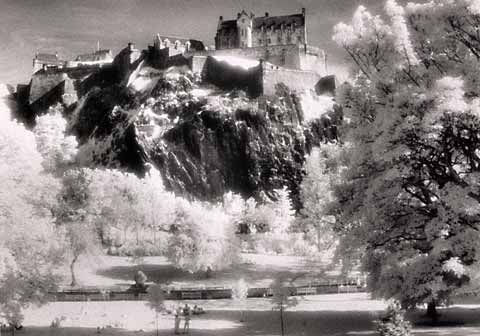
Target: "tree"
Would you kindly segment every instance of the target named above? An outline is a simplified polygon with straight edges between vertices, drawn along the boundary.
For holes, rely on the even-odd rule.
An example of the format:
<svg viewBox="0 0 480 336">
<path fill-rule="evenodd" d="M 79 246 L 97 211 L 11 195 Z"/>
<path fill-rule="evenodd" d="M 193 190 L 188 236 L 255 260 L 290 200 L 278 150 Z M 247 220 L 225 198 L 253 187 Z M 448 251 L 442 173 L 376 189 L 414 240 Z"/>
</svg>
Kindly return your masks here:
<svg viewBox="0 0 480 336">
<path fill-rule="evenodd" d="M 147 303 L 146 303 L 149 307 L 155 311 L 156 321 L 156 335 L 158 336 L 159 332 L 158 327 L 158 314 L 164 311 L 165 307 L 164 303 L 165 299 L 164 293 L 160 285 L 156 284 L 149 286 L 147 290 L 148 295 L 147 296 Z"/>
<path fill-rule="evenodd" d="M 272 192 L 271 197 L 266 197 L 265 195 L 263 202 L 259 204 L 255 204 L 254 210 L 247 213 L 251 218 L 246 217 L 248 221 L 255 223 L 256 229 L 255 231 L 261 233 L 268 232 L 279 235 L 283 234 L 289 231 L 293 222 L 295 212 L 293 209 L 292 203 L 290 199 L 288 189 L 285 187 L 281 189 L 277 189 Z"/>
<path fill-rule="evenodd" d="M 9 106 L 2 101 L 6 93 L 0 86 L 1 95 L 0 104 L 0 175 L 2 179 L 2 188 L 0 188 L 0 254 L 0 317 L 4 318 L 12 327 L 12 333 L 16 331 L 14 327 L 22 322 L 23 318 L 22 310 L 33 304 L 40 305 L 47 301 L 49 292 L 56 289 L 61 278 L 60 267 L 63 261 L 62 231 L 56 230 L 52 213 L 55 199 L 50 194 L 55 194 L 59 186 L 58 181 L 42 169 L 42 156 L 38 152 L 33 134 L 15 121 L 12 121 Z"/>
<path fill-rule="evenodd" d="M 272 293 L 272 297 L 271 301 L 274 309 L 279 311 L 280 317 L 281 336 L 285 336 L 285 326 L 284 311 L 289 307 L 297 305 L 298 303 L 297 299 L 290 296 L 291 294 L 289 287 L 286 286 L 286 279 L 281 278 L 279 277 L 274 280 L 270 286 Z"/>
<path fill-rule="evenodd" d="M 300 196 L 302 203 L 302 207 L 299 212 L 298 216 L 295 220 L 295 229 L 303 232 L 309 237 L 315 237 L 317 247 L 318 251 L 326 252 L 332 249 L 336 244 L 337 237 L 334 231 L 335 221 L 335 217 L 326 215 L 327 207 L 334 199 L 332 184 L 338 183 L 340 176 L 340 172 L 342 168 L 341 149 L 338 144 L 325 144 L 320 148 L 314 149 L 306 161 L 306 175 L 302 181 L 300 188 Z"/>
<path fill-rule="evenodd" d="M 49 108 L 48 113 L 36 118 L 36 125 L 34 129 L 35 138 L 38 150 L 44 159 L 42 163 L 45 170 L 61 176 L 74 162 L 77 151 L 78 144 L 75 137 L 66 135 L 67 122 L 62 116 L 61 111 L 61 107 L 57 105 Z"/>
<path fill-rule="evenodd" d="M 480 241 L 478 220 L 480 213 L 479 163 L 480 95 L 479 82 L 480 38 L 477 31 L 480 21 L 480 9 L 477 2 L 469 0 L 451 1 L 434 0 L 424 4 L 412 4 L 402 7 L 393 0 L 388 0 L 384 6 L 388 21 L 372 15 L 362 6 L 355 13 L 351 24 L 340 23 L 335 28 L 334 40 L 345 50 L 352 62 L 354 80 L 342 88 L 339 98 L 351 120 L 350 128 L 345 140 L 349 160 L 347 169 L 335 189 L 336 200 L 329 211 L 338 217 L 337 229 L 342 235 L 341 245 L 363 252 L 362 263 L 365 270 L 369 272 L 369 287 L 376 296 L 398 299 L 404 307 L 412 307 L 421 302 L 429 303 L 428 312 L 433 318 L 436 314 L 435 306 L 469 283 L 479 258 Z"/>
<path fill-rule="evenodd" d="M 238 239 L 235 234 L 236 228 L 234 221 L 231 220 L 232 217 L 226 213 L 221 204 L 211 204 L 194 201 L 190 202 L 182 199 L 178 199 L 176 207 L 176 215 L 173 226 L 173 233 L 170 240 L 167 255 L 174 265 L 180 268 L 185 269 L 191 272 L 205 271 L 208 276 L 211 271 L 222 269 L 231 265 L 237 260 L 240 252 Z"/>
<path fill-rule="evenodd" d="M 70 253 L 71 257 L 69 265 L 71 278 L 71 286 L 73 287 L 77 285 L 75 266 L 80 256 L 89 250 L 92 251 L 96 247 L 97 239 L 88 208 L 91 196 L 89 190 L 89 186 L 90 182 L 87 170 L 75 169 L 66 172 L 62 179 L 62 187 L 58 195 L 58 207 L 56 211 L 56 220 L 58 227 L 63 228 L 67 238 L 68 249 Z"/>
<path fill-rule="evenodd" d="M 232 299 L 233 299 L 241 303 L 242 306 L 244 306 L 246 300 L 248 295 L 248 289 L 249 289 L 248 285 L 243 278 L 242 278 L 237 281 L 234 284 L 232 288 Z M 244 309 L 242 309 L 240 322 L 244 322 Z"/>
</svg>

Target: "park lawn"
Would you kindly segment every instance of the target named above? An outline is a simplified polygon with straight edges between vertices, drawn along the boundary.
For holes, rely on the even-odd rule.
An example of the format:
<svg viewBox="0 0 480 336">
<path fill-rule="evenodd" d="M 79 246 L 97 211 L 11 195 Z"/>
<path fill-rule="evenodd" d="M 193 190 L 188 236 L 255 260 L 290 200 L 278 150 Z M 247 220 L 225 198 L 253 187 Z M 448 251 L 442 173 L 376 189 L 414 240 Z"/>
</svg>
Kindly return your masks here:
<svg viewBox="0 0 480 336">
<path fill-rule="evenodd" d="M 122 335 L 126 336 L 141 335 L 152 336 L 156 334 L 155 330 L 154 313 L 141 301 L 118 301 L 114 302 L 56 302 L 40 308 L 26 310 L 25 328 L 18 335 L 32 336 L 63 335 L 79 336 L 96 335 L 96 327 L 105 327 L 100 335 Z M 285 314 L 287 335 L 316 336 L 335 336 L 346 335 L 351 336 L 374 335 L 372 321 L 379 317 L 386 305 L 380 301 L 370 300 L 365 292 L 345 294 L 319 295 L 301 298 L 298 305 L 289 309 Z M 201 336 L 213 335 L 232 336 L 248 335 L 267 336 L 280 334 L 279 313 L 272 310 L 269 299 L 249 299 L 244 303 L 228 300 L 189 301 L 189 305 L 198 304 L 205 308 L 206 314 L 193 317 L 191 323 L 191 334 Z M 464 305 L 441 309 L 442 325 L 434 327 L 425 325 L 420 312 L 413 313 L 408 317 L 419 323 L 414 328 L 414 336 L 471 336 L 480 335 L 480 305 Z M 166 314 L 159 318 L 159 336 L 173 335 L 173 316 Z M 52 320 L 63 315 L 66 319 L 61 328 L 53 328 L 49 327 Z M 167 301 L 166 305 L 172 309 L 178 304 L 183 305 L 186 301 Z M 240 322 L 243 310 L 244 322 Z"/>
<path fill-rule="evenodd" d="M 338 272 L 329 270 L 326 263 L 318 260 L 295 256 L 249 254 L 243 254 L 241 263 L 223 270 L 213 272 L 212 277 L 207 279 L 204 272 L 193 274 L 176 268 L 164 257 L 145 257 L 139 260 L 134 260 L 128 257 L 106 256 L 81 256 L 76 268 L 77 280 L 80 287 L 95 286 L 99 287 L 128 286 L 132 284 L 134 274 L 140 270 L 146 274 L 149 281 L 176 286 L 192 287 L 203 286 L 228 286 L 243 277 L 250 287 L 268 287 L 275 276 L 283 276 L 296 279 L 295 283 L 299 285 L 306 284 L 310 281 L 335 282 L 339 280 Z M 68 287 L 70 280 L 69 271 L 65 269 L 64 286 Z"/>
</svg>

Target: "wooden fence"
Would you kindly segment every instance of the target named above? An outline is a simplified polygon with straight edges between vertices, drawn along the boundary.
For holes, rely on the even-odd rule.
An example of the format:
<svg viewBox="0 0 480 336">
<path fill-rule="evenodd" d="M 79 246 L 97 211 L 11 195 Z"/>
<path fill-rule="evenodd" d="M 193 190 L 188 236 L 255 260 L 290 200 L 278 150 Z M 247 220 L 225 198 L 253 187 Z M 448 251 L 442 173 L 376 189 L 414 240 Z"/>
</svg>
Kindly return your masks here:
<svg viewBox="0 0 480 336">
<path fill-rule="evenodd" d="M 146 300 L 147 293 L 135 291 L 113 289 L 113 290 L 89 288 L 77 289 L 67 290 L 51 293 L 52 301 L 127 301 Z M 220 299 L 227 299 L 232 298 L 232 289 L 227 287 L 210 287 L 206 288 L 164 288 L 166 300 L 197 300 Z M 342 284 L 316 284 L 294 287 L 289 287 L 290 295 L 295 296 L 357 292 L 365 292 L 365 288 L 354 283 L 346 283 Z M 272 293 L 270 288 L 248 288 L 248 298 L 270 297 Z"/>
</svg>

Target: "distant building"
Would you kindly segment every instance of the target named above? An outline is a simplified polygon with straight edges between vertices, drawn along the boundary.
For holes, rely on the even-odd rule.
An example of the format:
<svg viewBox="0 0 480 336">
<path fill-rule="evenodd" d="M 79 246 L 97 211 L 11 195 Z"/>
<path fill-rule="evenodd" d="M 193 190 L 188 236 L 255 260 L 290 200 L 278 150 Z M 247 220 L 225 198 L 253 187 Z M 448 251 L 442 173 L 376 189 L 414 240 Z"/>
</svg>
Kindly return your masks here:
<svg viewBox="0 0 480 336">
<path fill-rule="evenodd" d="M 53 54 L 43 53 L 36 53 L 34 58 L 33 61 L 33 73 L 35 73 L 43 69 L 45 70 L 53 68 L 61 68 L 65 66 L 65 61 L 59 59 L 58 55 L 57 53 Z"/>
<path fill-rule="evenodd" d="M 162 69 L 171 66 L 189 65 L 191 63 L 187 58 L 194 54 L 204 52 L 206 49 L 202 41 L 188 38 L 183 38 L 171 36 L 164 36 L 157 34 L 154 39 L 153 46 L 149 45 L 148 48 L 148 58 L 151 65 L 156 68 Z"/>
<path fill-rule="evenodd" d="M 111 64 L 113 61 L 113 56 L 111 50 L 106 49 L 102 50 L 98 50 L 94 52 L 86 54 L 79 55 L 72 61 L 67 61 L 67 67 L 72 68 L 70 67 L 86 66 L 97 65 L 101 66 L 107 64 Z"/>
<path fill-rule="evenodd" d="M 206 49 L 202 41 L 193 39 L 176 37 L 172 36 L 161 36 L 160 34 L 156 34 L 154 41 L 154 48 L 158 50 L 167 48 L 170 50 L 169 54 L 173 55 L 181 53 L 190 52 L 194 52 L 203 51 Z"/>
<path fill-rule="evenodd" d="M 219 19 L 215 41 L 216 49 L 247 48 L 277 45 L 302 44 L 307 44 L 307 36 L 305 8 L 302 8 L 302 12 L 299 14 L 280 16 L 271 16 L 267 13 L 261 17 L 255 17 L 253 13 L 248 14 L 244 11 L 237 14 L 236 20 L 224 20 L 221 15 Z"/>
</svg>

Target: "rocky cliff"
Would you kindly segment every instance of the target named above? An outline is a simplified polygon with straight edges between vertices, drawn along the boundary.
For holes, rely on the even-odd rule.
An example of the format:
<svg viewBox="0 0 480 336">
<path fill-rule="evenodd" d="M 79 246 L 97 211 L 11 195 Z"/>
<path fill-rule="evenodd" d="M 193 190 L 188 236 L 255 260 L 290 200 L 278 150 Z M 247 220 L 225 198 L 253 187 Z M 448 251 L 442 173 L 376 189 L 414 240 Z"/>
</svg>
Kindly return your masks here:
<svg viewBox="0 0 480 336">
<path fill-rule="evenodd" d="M 165 71 L 158 71 L 142 63 L 125 80 L 104 82 L 100 86 L 89 83 L 88 89 L 78 93 L 79 98 L 74 108 L 65 108 L 65 114 L 69 122 L 70 130 L 78 139 L 80 146 L 78 161 L 81 165 L 101 165 L 111 167 L 121 167 L 140 174 L 144 173 L 150 164 L 158 168 L 163 175 L 165 186 L 180 195 L 193 197 L 205 200 L 217 200 L 227 191 L 231 190 L 246 196 L 258 196 L 285 185 L 289 187 L 294 201 L 298 205 L 298 187 L 302 179 L 304 161 L 312 146 L 336 138 L 336 127 L 341 121 L 341 111 L 333 109 L 315 119 L 305 120 L 300 98 L 291 93 L 285 85 L 278 85 L 276 96 L 249 99 L 242 91 L 225 91 L 205 84 L 186 68 L 171 68 Z"/>
</svg>

